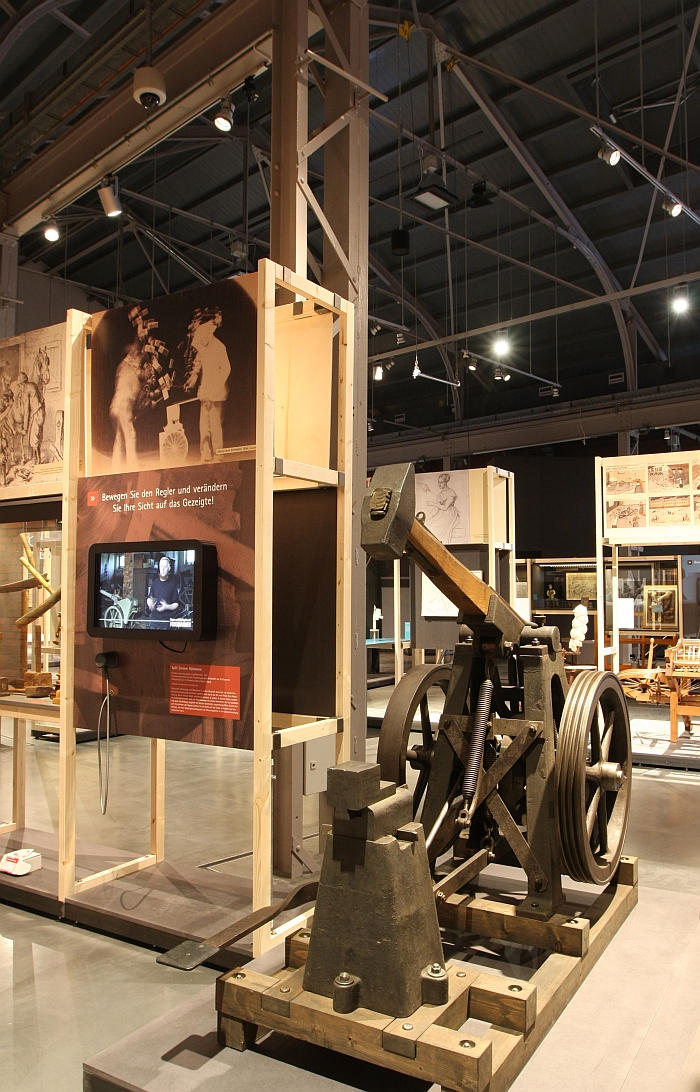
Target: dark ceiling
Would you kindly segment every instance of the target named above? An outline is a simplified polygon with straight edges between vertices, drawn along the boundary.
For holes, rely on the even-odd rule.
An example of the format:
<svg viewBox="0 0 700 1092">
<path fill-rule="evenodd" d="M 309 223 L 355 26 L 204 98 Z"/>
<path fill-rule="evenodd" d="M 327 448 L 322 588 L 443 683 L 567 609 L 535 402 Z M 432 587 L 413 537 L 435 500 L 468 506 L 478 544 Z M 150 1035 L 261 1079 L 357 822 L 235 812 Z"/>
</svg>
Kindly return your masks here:
<svg viewBox="0 0 700 1092">
<path fill-rule="evenodd" d="M 572 245 L 548 199 L 447 64 L 429 74 L 427 32 L 415 27 L 408 39 L 397 32 L 400 20 L 414 20 L 413 5 L 371 7 L 370 83 L 389 97 L 386 104 L 370 100 L 370 316 L 389 324 L 368 335 L 370 355 L 397 349 L 397 329 L 407 344 L 490 325 L 605 292 L 586 255 Z M 700 53 L 693 49 L 671 134 L 670 122 L 698 7 L 669 0 L 487 0 L 423 1 L 416 8 L 455 49 L 554 96 L 562 105 L 484 70 L 478 75 L 492 99 L 624 288 L 698 270 L 700 227 L 687 216 L 668 217 L 657 194 L 636 277 L 654 187 L 624 162 L 612 169 L 597 156 L 600 145 L 587 120 L 567 109 L 566 102 L 670 152 L 660 177 L 691 209 L 700 205 Z M 109 305 L 177 290 L 246 268 L 245 258 L 235 258 L 230 245 L 248 239 L 248 269 L 268 250 L 267 156 L 269 152 L 271 72 L 263 71 L 255 81 L 255 100 L 235 89 L 235 131 L 223 137 L 214 127 L 212 110 L 119 173 L 125 217 L 107 221 L 94 191 L 60 215 L 62 238 L 49 245 L 38 228 L 21 239 L 20 261 L 92 287 L 94 298 Z M 14 14 L 11 0 L 0 0 L 0 171 L 5 177 L 132 76 L 133 68 L 144 61 L 144 8 L 117 0 L 25 5 Z M 370 380 L 370 411 L 376 435 L 400 425 L 417 427 L 544 404 L 552 388 L 513 372 L 509 384 L 493 381 L 493 363 L 480 360 L 478 373 L 464 372 L 463 347 L 493 360 L 493 333 L 447 346 L 447 362 L 461 378 L 461 390 L 412 377 L 415 354 L 399 355 L 380 381 Z M 512 327 L 507 361 L 516 368 L 561 383 L 561 399 L 568 401 L 625 389 L 609 380 L 625 370 L 620 334 L 609 305 Z M 634 302 L 650 336 L 637 338 L 640 388 L 696 379 L 700 330 L 700 287 L 690 285 L 691 309 L 682 317 L 671 315 L 668 291 L 639 296 Z M 441 144 L 441 102 L 447 187 L 457 197 L 446 226 L 444 212 L 430 212 L 411 199 L 429 143 Z M 154 57 L 213 10 L 212 2 L 179 0 L 153 5 Z M 625 137 L 624 149 L 656 176 L 661 157 Z M 420 370 L 445 379 L 445 359 L 433 348 L 419 353 Z M 401 225 L 410 233 L 410 254 L 403 259 L 392 254 L 391 233 Z M 309 130 L 323 125 L 322 93 L 311 86 Z M 310 161 L 310 184 L 323 197 L 323 151 Z M 318 262 L 322 256 L 321 229 L 309 214 L 309 247 Z M 469 208 L 478 179 L 487 182 L 487 204 Z M 88 40 L 56 17 L 57 13 L 90 33 Z"/>
</svg>

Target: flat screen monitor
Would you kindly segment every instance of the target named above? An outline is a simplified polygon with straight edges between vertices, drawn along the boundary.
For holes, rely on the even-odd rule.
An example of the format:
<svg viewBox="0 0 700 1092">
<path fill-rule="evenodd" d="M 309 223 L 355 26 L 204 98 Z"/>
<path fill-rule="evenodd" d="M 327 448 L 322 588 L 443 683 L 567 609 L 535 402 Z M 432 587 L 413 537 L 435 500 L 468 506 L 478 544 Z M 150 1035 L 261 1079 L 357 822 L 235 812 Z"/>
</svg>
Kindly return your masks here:
<svg viewBox="0 0 700 1092">
<path fill-rule="evenodd" d="M 89 555 L 88 603 L 87 631 L 93 637 L 152 639 L 176 638 L 189 641 L 211 640 L 216 637 L 217 575 L 216 547 L 212 544 L 195 540 L 106 543 L 92 545 Z"/>
</svg>

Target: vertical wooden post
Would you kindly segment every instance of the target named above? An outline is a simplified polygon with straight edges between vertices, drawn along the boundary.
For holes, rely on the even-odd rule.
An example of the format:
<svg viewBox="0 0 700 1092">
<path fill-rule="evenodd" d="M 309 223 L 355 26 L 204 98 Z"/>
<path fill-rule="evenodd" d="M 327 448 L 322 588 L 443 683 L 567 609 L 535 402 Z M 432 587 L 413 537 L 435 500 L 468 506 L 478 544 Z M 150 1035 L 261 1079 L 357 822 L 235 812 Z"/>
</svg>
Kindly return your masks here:
<svg viewBox="0 0 700 1092">
<path fill-rule="evenodd" d="M 603 501 L 601 487 L 602 459 L 596 456 L 595 463 L 595 507 L 596 529 L 596 606 L 597 610 L 596 645 L 596 658 L 598 670 L 605 670 L 605 659 L 606 605 L 603 540 Z"/>
<path fill-rule="evenodd" d="M 342 762 L 365 756 L 353 749 L 350 720 L 352 705 L 352 665 L 353 651 L 352 636 L 353 526 L 353 409 L 354 387 L 353 358 L 354 338 L 354 307 L 350 304 L 342 303 L 338 334 L 337 469 L 344 474 L 344 486 L 337 491 L 337 585 L 336 608 L 336 716 L 344 718 L 344 732 L 337 736 L 336 761 Z M 358 638 L 362 654 L 366 658 L 364 628 Z"/>
<path fill-rule="evenodd" d="M 619 671 L 620 661 L 619 630 L 618 573 L 618 546 L 614 545 L 612 549 L 611 599 L 612 609 L 612 634 L 611 643 L 612 651 L 610 659 L 610 671 Z"/>
<path fill-rule="evenodd" d="M 77 501 L 80 461 L 82 422 L 81 409 L 87 333 L 91 316 L 70 308 L 66 316 L 64 434 L 64 455 L 62 489 L 62 548 L 61 563 L 62 585 L 61 672 L 59 755 L 58 878 L 58 900 L 63 902 L 75 892 L 75 778 L 76 738 L 74 718 L 74 656 L 76 577 Z"/>
<path fill-rule="evenodd" d="M 488 573 L 485 577 L 486 581 L 495 591 L 499 592 L 499 575 L 496 570 L 495 527 L 495 518 L 494 473 L 494 467 L 488 466 L 485 471 L 486 477 L 487 528 L 488 542 Z"/>
<path fill-rule="evenodd" d="M 268 260 L 262 260 L 258 267 L 257 381 L 256 438 L 255 547 L 254 677 L 253 872 L 253 910 L 270 904 L 272 892 L 272 566 L 273 530 L 274 415 L 275 283 L 276 266 Z M 270 926 L 266 925 L 253 934 L 254 955 L 260 955 L 270 947 Z"/>
<path fill-rule="evenodd" d="M 150 840 L 150 852 L 159 861 L 164 860 L 164 822 L 165 784 L 165 739 L 153 738 L 150 741 L 150 805 L 151 817 Z"/>
<path fill-rule="evenodd" d="M 515 512 L 515 482 L 513 473 L 508 471 L 507 486 L 507 511 L 508 543 L 511 547 L 508 558 L 509 570 L 509 578 L 508 601 L 515 610 L 516 592 L 516 535 Z"/>
<path fill-rule="evenodd" d="M 14 717 L 13 748 L 13 796 L 12 821 L 16 828 L 23 828 L 25 823 L 26 775 L 26 720 Z"/>
<path fill-rule="evenodd" d="M 403 655 L 402 638 L 401 585 L 400 560 L 394 560 L 393 565 L 393 617 L 394 639 L 395 679 L 395 686 L 398 684 L 403 675 Z"/>
</svg>

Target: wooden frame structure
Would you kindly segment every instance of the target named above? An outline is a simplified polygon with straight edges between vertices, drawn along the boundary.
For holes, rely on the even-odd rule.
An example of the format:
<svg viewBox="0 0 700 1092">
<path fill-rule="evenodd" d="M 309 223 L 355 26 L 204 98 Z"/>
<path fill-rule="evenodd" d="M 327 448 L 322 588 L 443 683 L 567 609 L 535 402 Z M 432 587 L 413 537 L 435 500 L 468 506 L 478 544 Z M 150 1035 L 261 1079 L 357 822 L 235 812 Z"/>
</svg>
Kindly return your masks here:
<svg viewBox="0 0 700 1092">
<path fill-rule="evenodd" d="M 506 1092 L 638 901 L 637 858 L 622 856 L 615 880 L 589 905 L 572 897 L 551 919 L 542 921 L 519 916 L 513 903 L 482 898 L 470 893 L 449 895 L 439 907 L 440 924 L 463 933 L 476 934 L 544 950 L 549 953 L 530 979 L 484 974 L 478 965 L 456 961 L 448 965 L 449 995 L 445 1005 L 422 1005 L 410 1017 L 396 1018 L 360 1007 L 347 1015 L 334 1010 L 332 998 L 304 991 L 303 980 L 310 935 L 307 929 L 287 938 L 285 969 L 270 976 L 245 967 L 226 972 L 217 982 L 216 1000 L 219 1042 L 238 1051 L 254 1045 L 257 1037 L 271 1029 L 441 1086 L 444 1092 Z M 459 1030 L 468 1019 L 483 1020 L 485 1027 L 477 1033 Z"/>
</svg>

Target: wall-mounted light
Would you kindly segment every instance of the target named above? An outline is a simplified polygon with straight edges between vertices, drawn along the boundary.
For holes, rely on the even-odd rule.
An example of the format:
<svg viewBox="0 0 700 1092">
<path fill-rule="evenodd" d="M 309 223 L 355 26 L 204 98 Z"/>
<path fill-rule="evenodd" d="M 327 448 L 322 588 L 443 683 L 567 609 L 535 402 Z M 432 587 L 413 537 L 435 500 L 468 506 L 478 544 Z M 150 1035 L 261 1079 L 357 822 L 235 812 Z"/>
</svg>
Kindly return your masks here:
<svg viewBox="0 0 700 1092">
<path fill-rule="evenodd" d="M 381 364 L 377 364 L 373 370 L 373 377 L 375 381 L 381 381 L 383 378 L 383 368 Z"/>
<path fill-rule="evenodd" d="M 122 208 L 119 196 L 118 180 L 115 176 L 104 181 L 98 188 L 98 193 L 105 215 L 110 218 L 116 217 L 122 214 Z"/>
<path fill-rule="evenodd" d="M 47 221 L 44 228 L 44 235 L 47 241 L 52 242 L 56 242 L 60 237 L 60 233 L 58 225 L 55 219 Z"/>
<path fill-rule="evenodd" d="M 227 133 L 231 131 L 233 126 L 233 119 L 234 107 L 229 98 L 223 98 L 214 118 L 214 123 L 217 129 L 223 132 Z"/>
<path fill-rule="evenodd" d="M 682 314 L 688 311 L 689 307 L 688 289 L 686 284 L 676 286 L 673 292 L 671 306 L 674 312 L 678 314 Z"/>
</svg>

